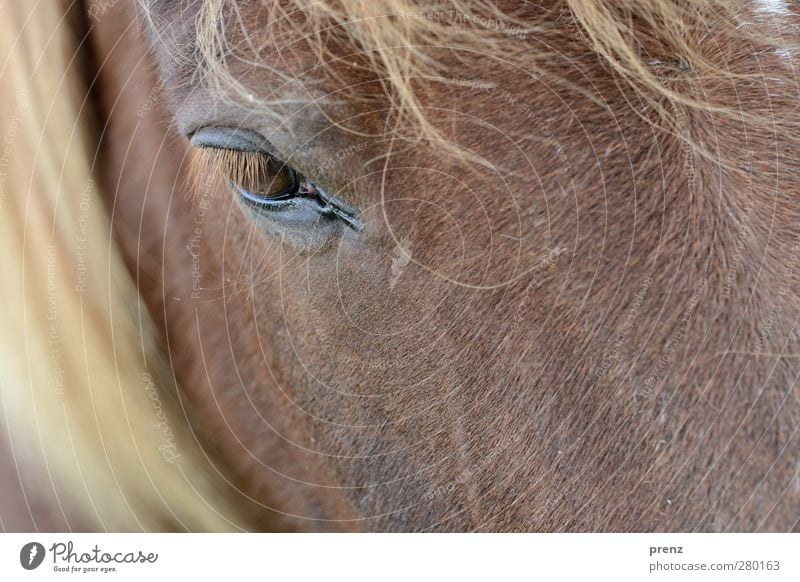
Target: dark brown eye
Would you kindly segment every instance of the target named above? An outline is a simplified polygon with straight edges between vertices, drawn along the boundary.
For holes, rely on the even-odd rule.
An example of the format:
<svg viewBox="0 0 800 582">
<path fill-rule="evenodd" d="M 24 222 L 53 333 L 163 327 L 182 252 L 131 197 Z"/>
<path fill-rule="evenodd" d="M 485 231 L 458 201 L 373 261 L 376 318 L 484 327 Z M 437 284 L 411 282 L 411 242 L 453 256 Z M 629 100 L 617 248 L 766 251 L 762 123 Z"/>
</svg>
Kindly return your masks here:
<svg viewBox="0 0 800 582">
<path fill-rule="evenodd" d="M 233 185 L 239 190 L 241 195 L 255 202 L 264 201 L 284 200 L 295 196 L 299 190 L 300 182 L 293 169 L 287 165 L 265 154 L 235 152 L 238 156 L 242 157 L 243 171 L 234 173 L 229 179 Z"/>
<path fill-rule="evenodd" d="M 212 158 L 208 160 L 219 175 L 230 183 L 239 194 L 250 201 L 258 203 L 290 199 L 296 195 L 300 187 L 301 181 L 292 168 L 286 164 L 262 152 L 247 152 L 214 148 L 202 148 L 201 155 Z"/>
<path fill-rule="evenodd" d="M 312 228 L 324 223 L 342 222 L 354 230 L 360 231 L 364 228 L 357 211 L 296 171 L 290 166 L 265 151 L 263 138 L 246 130 L 217 127 L 209 127 L 196 131 L 190 139 L 194 147 L 193 162 L 194 189 L 199 191 L 206 187 L 208 179 L 226 182 L 247 206 L 262 217 L 297 228 Z"/>
</svg>

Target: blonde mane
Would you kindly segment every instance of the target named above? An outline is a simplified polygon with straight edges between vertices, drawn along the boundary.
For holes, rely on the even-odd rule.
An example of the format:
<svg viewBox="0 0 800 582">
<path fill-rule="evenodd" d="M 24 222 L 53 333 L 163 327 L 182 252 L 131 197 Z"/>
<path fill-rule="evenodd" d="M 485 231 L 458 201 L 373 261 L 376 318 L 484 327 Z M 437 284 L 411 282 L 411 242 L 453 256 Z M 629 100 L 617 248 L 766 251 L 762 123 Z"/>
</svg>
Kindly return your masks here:
<svg viewBox="0 0 800 582">
<path fill-rule="evenodd" d="M 765 70 L 774 86 L 797 87 L 795 63 L 800 50 L 800 17 L 778 3 L 759 0 L 655 0 L 620 2 L 613 0 L 563 0 L 552 3 L 547 12 L 534 20 L 501 11 L 494 2 L 483 0 L 446 0 L 433 4 L 407 0 L 355 0 L 263 2 L 268 32 L 260 35 L 238 19 L 238 0 L 204 0 L 197 22 L 196 46 L 183 57 L 203 75 L 203 80 L 223 95 L 252 102 L 253 94 L 230 73 L 229 60 L 233 57 L 256 61 L 261 51 L 299 45 L 315 53 L 320 63 L 335 61 L 346 45 L 368 59 L 370 70 L 380 79 L 398 116 L 395 128 L 412 126 L 417 135 L 435 140 L 442 137 L 427 116 L 415 89 L 415 80 L 450 82 L 448 69 L 429 55 L 428 47 L 443 47 L 505 60 L 536 76 L 554 76 L 544 63 L 561 58 L 558 47 L 577 42 L 606 62 L 623 83 L 630 84 L 637 99 L 658 113 L 660 128 L 692 142 L 682 126 L 681 115 L 692 110 L 764 127 L 775 123 L 772 109 L 758 110 L 719 98 L 714 89 L 721 83 L 765 82 Z M 728 65 L 737 49 L 753 56 L 745 71 L 735 71 Z M 800 139 L 798 122 L 785 119 L 780 121 L 792 141 Z M 237 26 L 248 40 L 243 46 L 232 47 L 228 35 Z M 553 81 L 571 83 L 564 77 Z"/>
<path fill-rule="evenodd" d="M 58 2 L 4 2 L 0 8 L 0 53 L 2 57 L 0 127 L 3 137 L 0 171 L 0 231 L 3 241 L 1 291 L 4 332 L 0 336 L 0 385 L 2 412 L 25 493 L 33 499 L 55 498 L 70 527 L 118 531 L 187 530 L 208 531 L 238 529 L 238 517 L 225 499 L 180 410 L 161 389 L 173 382 L 161 344 L 111 233 L 110 220 L 91 167 L 96 141 L 85 110 L 87 92 L 73 16 Z M 69 523 L 78 514 L 78 524 Z"/>
</svg>

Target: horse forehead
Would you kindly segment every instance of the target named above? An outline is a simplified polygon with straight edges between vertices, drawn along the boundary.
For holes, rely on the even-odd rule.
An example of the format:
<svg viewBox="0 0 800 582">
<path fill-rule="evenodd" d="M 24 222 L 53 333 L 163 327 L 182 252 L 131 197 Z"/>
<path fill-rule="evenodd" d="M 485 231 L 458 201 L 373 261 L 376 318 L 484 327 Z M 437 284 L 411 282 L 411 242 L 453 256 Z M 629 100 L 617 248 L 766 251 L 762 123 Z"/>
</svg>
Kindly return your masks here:
<svg viewBox="0 0 800 582">
<path fill-rule="evenodd" d="M 363 83 L 369 75 L 336 58 L 322 66 L 323 59 L 318 52 L 308 49 L 302 41 L 285 46 L 273 45 L 268 24 L 270 12 L 263 9 L 271 4 L 263 1 L 236 2 L 235 23 L 221 15 L 218 23 L 199 22 L 206 17 L 201 13 L 208 4 L 210 13 L 219 13 L 205 0 L 141 0 L 140 14 L 151 49 L 158 62 L 163 91 L 168 96 L 174 129 L 185 135 L 211 120 L 218 125 L 239 125 L 244 122 L 267 137 L 279 153 L 313 146 L 318 149 L 345 147 L 354 138 L 345 131 L 331 128 L 330 119 L 345 119 L 360 130 L 380 128 L 379 114 L 368 118 L 358 107 L 367 97 L 374 104 L 384 103 L 386 97 L 380 85 Z M 208 55 L 199 46 L 205 44 L 203 37 L 216 24 L 218 32 L 224 31 L 226 48 L 231 54 L 210 56 L 220 62 L 207 62 Z M 325 47 L 328 55 L 340 49 L 329 44 Z M 357 156 L 348 161 L 356 165 Z"/>
<path fill-rule="evenodd" d="M 196 44 L 197 31 L 195 23 L 204 3 L 204 0 L 196 0 L 189 2 L 181 0 L 133 0 L 146 38 L 151 50 L 161 66 L 163 73 L 175 75 L 180 67 L 189 71 L 193 68 L 186 57 L 193 54 Z"/>
<path fill-rule="evenodd" d="M 254 40 L 265 45 L 271 31 L 267 25 L 283 23 L 284 29 L 298 24 L 288 15 L 275 20 L 271 8 L 281 6 L 294 16 L 303 13 L 286 0 L 237 0 L 230 2 L 223 0 L 132 0 L 136 5 L 138 14 L 156 49 L 161 52 L 172 52 L 173 56 L 190 54 L 197 57 L 193 52 L 201 35 L 205 38 L 215 32 L 224 34 L 227 50 L 239 44 L 245 44 L 252 48 Z M 278 64 L 271 62 L 271 66 Z"/>
</svg>

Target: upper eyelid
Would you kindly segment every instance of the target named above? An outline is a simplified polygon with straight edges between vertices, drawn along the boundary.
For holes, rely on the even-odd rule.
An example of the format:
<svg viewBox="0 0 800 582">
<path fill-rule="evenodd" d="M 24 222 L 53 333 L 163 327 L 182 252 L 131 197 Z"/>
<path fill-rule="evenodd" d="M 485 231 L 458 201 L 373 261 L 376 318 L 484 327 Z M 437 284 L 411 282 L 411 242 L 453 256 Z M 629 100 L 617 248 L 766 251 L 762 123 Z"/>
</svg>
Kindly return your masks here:
<svg viewBox="0 0 800 582">
<path fill-rule="evenodd" d="M 192 132 L 187 136 L 192 146 L 199 148 L 213 148 L 244 152 L 261 153 L 269 156 L 276 160 L 280 160 L 273 145 L 262 136 L 254 131 L 244 128 L 237 128 L 222 126 L 205 126 Z"/>
<path fill-rule="evenodd" d="M 215 150 L 221 153 L 225 152 L 250 155 L 264 156 L 280 167 L 285 167 L 297 177 L 302 177 L 301 173 L 296 171 L 293 167 L 274 153 L 274 149 L 270 143 L 258 133 L 248 129 L 225 126 L 205 126 L 187 135 L 193 148 L 197 150 Z"/>
</svg>

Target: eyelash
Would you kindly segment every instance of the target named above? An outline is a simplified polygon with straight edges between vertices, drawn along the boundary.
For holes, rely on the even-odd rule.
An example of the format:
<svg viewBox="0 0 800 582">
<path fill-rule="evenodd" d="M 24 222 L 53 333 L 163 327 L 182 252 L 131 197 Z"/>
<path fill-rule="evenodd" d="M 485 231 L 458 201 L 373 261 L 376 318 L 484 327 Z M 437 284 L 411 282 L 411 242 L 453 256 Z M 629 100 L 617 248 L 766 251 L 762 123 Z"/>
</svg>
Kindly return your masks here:
<svg viewBox="0 0 800 582">
<path fill-rule="evenodd" d="M 197 149 L 196 160 L 199 167 L 195 167 L 196 179 L 205 180 L 210 176 L 226 180 L 250 201 L 256 203 L 272 200 L 285 200 L 296 194 L 303 177 L 299 175 L 290 167 L 264 153 L 233 150 L 209 147 Z"/>
<path fill-rule="evenodd" d="M 243 200 L 264 210 L 284 209 L 302 202 L 311 202 L 316 204 L 320 215 L 341 220 L 352 229 L 359 232 L 363 229 L 363 224 L 354 211 L 335 199 L 288 165 L 263 152 L 228 149 L 217 147 L 197 147 L 195 151 L 193 171 L 195 184 L 194 192 L 203 191 L 209 176 L 226 181 Z"/>
</svg>

